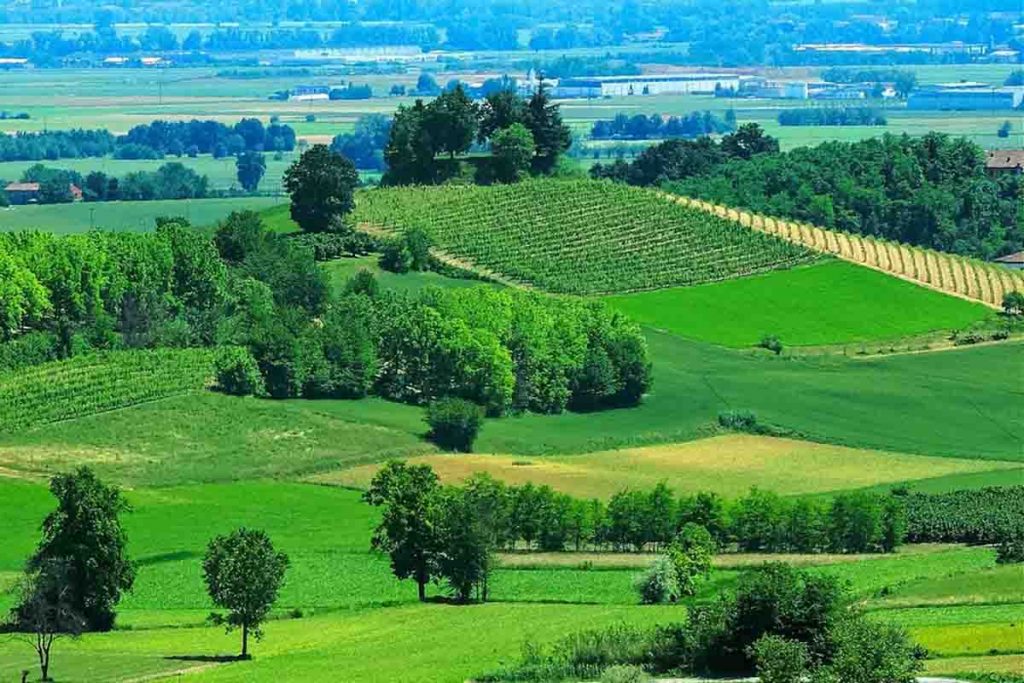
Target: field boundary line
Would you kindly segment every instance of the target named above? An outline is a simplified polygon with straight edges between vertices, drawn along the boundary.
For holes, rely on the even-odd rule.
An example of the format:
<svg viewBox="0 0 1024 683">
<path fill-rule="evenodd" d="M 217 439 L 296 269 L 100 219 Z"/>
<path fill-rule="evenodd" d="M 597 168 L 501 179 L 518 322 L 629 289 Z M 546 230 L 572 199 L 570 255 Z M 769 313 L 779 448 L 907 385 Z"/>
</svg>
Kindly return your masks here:
<svg viewBox="0 0 1024 683">
<path fill-rule="evenodd" d="M 836 257 L 945 294 L 1000 310 L 1002 302 L 1001 293 L 993 288 L 979 287 L 975 284 L 983 275 L 988 282 L 988 276 L 997 265 L 982 261 L 897 242 L 881 240 L 769 216 L 658 190 L 654 193 L 666 201 L 701 210 L 711 215 L 731 220 L 744 227 L 780 238 L 818 252 Z M 998 278 L 1024 293 L 1024 276 L 1002 268 Z M 920 272 L 917 259 L 903 259 L 904 254 L 920 253 L 926 272 Z M 960 273 L 961 277 L 947 280 L 949 273 Z M 893 258 L 892 253 L 899 254 L 898 260 Z M 935 263 L 935 273 L 931 268 L 931 263 Z"/>
</svg>

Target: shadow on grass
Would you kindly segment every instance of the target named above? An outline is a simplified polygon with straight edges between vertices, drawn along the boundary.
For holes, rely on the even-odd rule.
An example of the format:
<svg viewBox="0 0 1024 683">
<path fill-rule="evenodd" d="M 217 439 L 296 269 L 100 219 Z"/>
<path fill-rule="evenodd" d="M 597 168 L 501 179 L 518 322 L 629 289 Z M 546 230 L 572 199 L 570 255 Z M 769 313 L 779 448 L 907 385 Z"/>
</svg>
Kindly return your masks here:
<svg viewBox="0 0 1024 683">
<path fill-rule="evenodd" d="M 168 562 L 172 562 L 196 558 L 201 556 L 201 552 L 191 551 L 175 551 L 166 553 L 158 554 L 145 557 L 139 559 L 136 564 L 139 566 L 149 566 Z"/>
<path fill-rule="evenodd" d="M 247 661 L 251 659 L 251 655 L 242 656 L 240 655 L 173 655 L 163 657 L 167 660 L 202 663 L 229 663 L 241 661 Z"/>
</svg>

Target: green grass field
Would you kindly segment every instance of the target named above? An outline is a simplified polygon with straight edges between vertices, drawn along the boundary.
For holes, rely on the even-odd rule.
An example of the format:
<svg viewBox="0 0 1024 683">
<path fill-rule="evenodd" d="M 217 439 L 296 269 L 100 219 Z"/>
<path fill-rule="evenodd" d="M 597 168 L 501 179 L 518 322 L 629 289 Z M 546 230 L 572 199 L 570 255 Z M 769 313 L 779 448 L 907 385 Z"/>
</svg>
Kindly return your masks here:
<svg viewBox="0 0 1024 683">
<path fill-rule="evenodd" d="M 139 565 L 135 590 L 122 602 L 119 620 L 122 630 L 57 645 L 53 668 L 60 681 L 116 680 L 213 664 L 207 659 L 234 653 L 238 637 L 202 624 L 210 606 L 203 590 L 198 564 L 207 539 L 242 524 L 264 528 L 293 561 L 273 621 L 266 626 L 266 640 L 256 645 L 254 662 L 210 666 L 192 673 L 202 680 L 265 680 L 326 675 L 352 680 L 460 681 L 515 657 L 525 640 L 549 641 L 575 629 L 619 622 L 646 624 L 684 619 L 685 607 L 637 607 L 632 588 L 635 566 L 592 570 L 540 566 L 499 568 L 493 580 L 494 603 L 482 606 L 415 605 L 415 587 L 392 579 L 385 559 L 368 552 L 369 534 L 378 512 L 360 502 L 358 492 L 337 488 L 279 482 L 242 482 L 128 490 L 132 510 L 125 518 L 130 552 Z M 996 637 L 1003 648 L 1024 615 L 1019 597 L 1012 601 L 1010 581 L 991 582 L 989 589 L 1003 603 L 995 607 L 894 608 L 877 595 L 912 597 L 928 584 L 939 590 L 969 576 L 995 573 L 991 549 L 933 547 L 917 553 L 912 547 L 894 556 L 812 567 L 811 571 L 834 574 L 849 584 L 877 618 L 901 623 L 939 655 L 978 653 L 982 638 Z M 43 485 L 9 478 L 0 480 L 0 515 L 5 521 L 5 542 L 0 548 L 0 577 L 10 577 L 18 570 L 37 539 L 38 522 L 53 504 Z M 32 665 L 32 650 L 20 641 L 0 638 L 0 675 L 8 676 Z M 736 579 L 735 569 L 719 569 L 695 599 L 709 599 Z M 300 609 L 304 618 L 284 618 L 291 609 Z M 930 594 L 919 595 L 922 605 L 929 605 Z"/>
<path fill-rule="evenodd" d="M 934 331 L 958 329 L 991 316 L 991 312 L 984 306 L 947 296 L 860 266 L 840 261 L 827 261 L 793 269 L 693 287 L 667 289 L 606 298 L 612 305 L 639 322 L 689 338 L 732 347 L 752 346 L 767 334 L 775 334 L 787 345 L 802 346 L 857 343 L 892 339 Z"/>
<path fill-rule="evenodd" d="M 87 232 L 91 229 L 143 232 L 153 230 L 155 218 L 183 216 L 196 226 L 208 225 L 224 218 L 231 212 L 244 209 L 261 210 L 282 203 L 283 199 L 278 197 L 239 197 L 229 198 L 82 203 L 8 207 L 0 210 L 0 230 L 38 230 L 63 234 Z"/>
</svg>

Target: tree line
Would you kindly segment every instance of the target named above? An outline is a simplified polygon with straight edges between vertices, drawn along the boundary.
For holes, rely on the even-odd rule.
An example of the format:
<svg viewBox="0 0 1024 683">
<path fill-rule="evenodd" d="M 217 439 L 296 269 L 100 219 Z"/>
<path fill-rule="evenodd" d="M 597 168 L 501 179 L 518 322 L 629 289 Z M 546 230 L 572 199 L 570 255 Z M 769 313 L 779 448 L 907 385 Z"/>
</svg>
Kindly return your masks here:
<svg viewBox="0 0 1024 683">
<path fill-rule="evenodd" d="M 87 202 L 125 200 L 142 201 L 146 200 L 203 198 L 209 196 L 209 181 L 207 176 L 202 175 L 178 162 L 167 162 L 154 171 L 134 171 L 119 177 L 96 171 L 84 175 L 78 171 L 48 167 L 41 164 L 37 164 L 25 170 L 20 178 L 23 183 L 39 183 L 40 189 L 37 200 L 39 204 L 68 203 L 75 199 L 70 189 L 72 184 L 82 190 L 82 199 Z"/>
<path fill-rule="evenodd" d="M 89 467 L 83 467 L 51 478 L 50 491 L 57 501 L 57 507 L 43 519 L 41 540 L 29 559 L 15 593 L 15 603 L 6 618 L 0 621 L 0 633 L 27 634 L 38 659 L 42 681 L 52 680 L 49 675 L 54 644 L 61 638 L 76 638 L 85 632 L 110 631 L 115 625 L 117 603 L 135 586 L 136 566 L 127 553 L 127 536 L 120 517 L 132 509 L 119 488 L 102 482 Z M 212 603 L 226 612 L 210 614 L 210 622 L 241 630 L 241 659 L 249 658 L 249 637 L 262 638 L 261 626 L 275 602 L 289 564 L 288 556 L 276 550 L 265 532 L 244 527 L 210 540 L 202 561 L 203 578 Z"/>
<path fill-rule="evenodd" d="M 76 129 L 60 131 L 22 132 L 0 136 L 0 161 L 31 161 L 112 156 L 121 159 L 160 159 L 167 155 L 193 157 L 199 154 L 211 154 L 216 157 L 235 156 L 247 151 L 292 151 L 297 139 L 291 126 L 274 121 L 267 125 L 255 118 L 246 118 L 231 126 L 213 120 L 180 122 L 156 121 L 135 126 L 125 135 L 116 136 L 105 130 Z"/>
<path fill-rule="evenodd" d="M 723 119 L 709 111 L 691 113 L 681 116 L 673 116 L 665 117 L 655 114 L 648 116 L 641 114 L 631 116 L 621 113 L 609 120 L 599 119 L 592 124 L 590 136 L 594 139 L 646 139 L 691 137 L 732 132 L 736 127 L 735 111 L 729 109 Z"/>
<path fill-rule="evenodd" d="M 984 150 L 968 140 L 933 132 L 921 137 L 887 135 L 852 143 L 832 141 L 782 152 L 777 141 L 754 124 L 746 124 L 717 142 L 706 138 L 666 141 L 644 151 L 631 164 L 621 160 L 609 165 L 596 164 L 590 175 L 638 185 L 659 185 L 673 192 L 793 220 L 806 221 L 827 227 L 985 259 L 1020 250 L 1024 244 L 1024 215 L 1019 210 L 1024 192 L 1024 176 L 1008 174 L 990 178 L 985 171 Z"/>
<path fill-rule="evenodd" d="M 781 111 L 778 115 L 777 119 L 780 125 L 785 126 L 887 126 L 887 119 L 883 112 L 873 107 L 809 107 L 807 108 L 792 108 Z"/>
</svg>

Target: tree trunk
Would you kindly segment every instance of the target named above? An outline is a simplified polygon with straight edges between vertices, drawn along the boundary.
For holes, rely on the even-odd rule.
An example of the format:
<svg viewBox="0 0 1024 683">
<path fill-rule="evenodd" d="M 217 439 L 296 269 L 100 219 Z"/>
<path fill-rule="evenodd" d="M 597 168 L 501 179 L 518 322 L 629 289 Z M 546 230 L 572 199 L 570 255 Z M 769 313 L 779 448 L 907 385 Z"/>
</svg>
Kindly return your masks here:
<svg viewBox="0 0 1024 683">
<path fill-rule="evenodd" d="M 425 602 L 426 600 L 425 588 L 426 582 L 419 578 L 418 582 L 418 598 L 420 602 Z"/>
<path fill-rule="evenodd" d="M 242 628 L 242 645 L 241 658 L 245 660 L 248 656 L 247 646 L 248 638 L 248 625 L 245 623 L 243 623 Z"/>
</svg>

